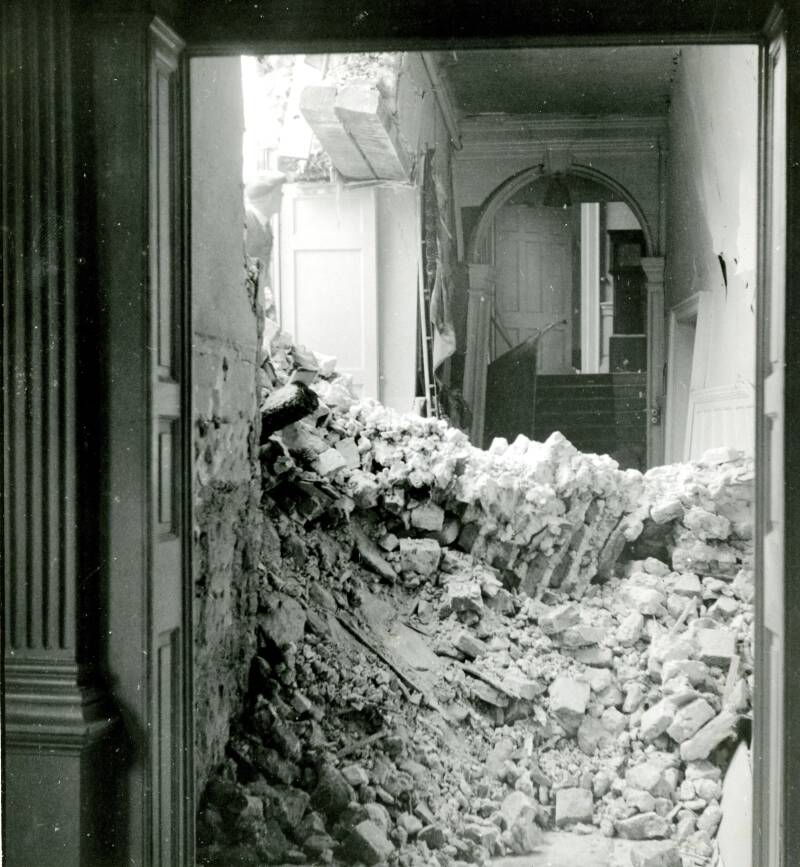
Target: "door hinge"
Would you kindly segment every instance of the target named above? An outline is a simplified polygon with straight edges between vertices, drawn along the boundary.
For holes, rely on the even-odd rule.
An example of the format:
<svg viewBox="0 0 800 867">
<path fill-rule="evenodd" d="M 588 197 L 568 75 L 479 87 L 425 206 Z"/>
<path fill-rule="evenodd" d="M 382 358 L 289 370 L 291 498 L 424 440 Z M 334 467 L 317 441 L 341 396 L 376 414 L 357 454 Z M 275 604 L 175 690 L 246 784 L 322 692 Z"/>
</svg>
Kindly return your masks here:
<svg viewBox="0 0 800 867">
<path fill-rule="evenodd" d="M 652 406 L 650 410 L 650 421 L 651 425 L 656 425 L 656 426 L 661 424 L 661 406 L 657 405 Z"/>
</svg>

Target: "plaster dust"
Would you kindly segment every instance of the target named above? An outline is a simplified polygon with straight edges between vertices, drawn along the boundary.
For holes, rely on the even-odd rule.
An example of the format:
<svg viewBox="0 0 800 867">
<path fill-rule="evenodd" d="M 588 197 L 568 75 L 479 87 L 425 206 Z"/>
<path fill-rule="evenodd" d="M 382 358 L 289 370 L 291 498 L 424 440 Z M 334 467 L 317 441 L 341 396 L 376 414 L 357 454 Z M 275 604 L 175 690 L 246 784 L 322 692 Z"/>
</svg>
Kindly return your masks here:
<svg viewBox="0 0 800 867">
<path fill-rule="evenodd" d="M 545 443 L 496 441 L 484 452 L 444 421 L 394 413 L 374 401 L 358 401 L 327 359 L 320 362 L 308 416 L 273 433 L 265 423 L 260 440 L 261 502 L 257 507 L 269 556 L 254 564 L 245 616 L 235 610 L 222 633 L 247 655 L 244 697 L 235 711 L 212 722 L 228 732 L 225 754 L 205 779 L 198 818 L 198 864 L 381 864 L 417 867 L 473 864 L 626 864 L 662 867 L 714 864 L 724 772 L 749 717 L 752 680 L 752 463 L 734 449 L 715 449 L 696 463 L 622 472 L 608 457 L 580 453 L 558 434 Z M 298 366 L 306 379 L 316 357 L 276 330 L 267 371 L 275 389 L 286 386 Z"/>
</svg>

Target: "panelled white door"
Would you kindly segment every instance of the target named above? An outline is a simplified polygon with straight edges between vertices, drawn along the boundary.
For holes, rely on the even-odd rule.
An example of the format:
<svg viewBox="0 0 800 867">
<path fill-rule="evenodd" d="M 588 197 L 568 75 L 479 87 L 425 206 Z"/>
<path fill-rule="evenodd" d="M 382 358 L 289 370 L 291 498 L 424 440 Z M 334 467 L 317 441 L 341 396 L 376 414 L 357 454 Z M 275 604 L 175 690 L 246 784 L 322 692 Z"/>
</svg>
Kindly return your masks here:
<svg viewBox="0 0 800 867">
<path fill-rule="evenodd" d="M 300 344 L 338 359 L 337 371 L 352 375 L 357 392 L 364 396 L 378 398 L 378 309 L 376 263 L 376 211 L 374 187 L 346 188 L 329 184 L 286 184 L 283 189 L 280 229 L 280 275 L 279 296 L 281 325 Z"/>
<path fill-rule="evenodd" d="M 515 346 L 553 322 L 566 319 L 568 324 L 556 327 L 544 336 L 539 347 L 539 372 L 547 374 L 571 373 L 572 236 L 566 211 L 554 208 L 514 205 L 500 208 L 495 223 L 496 315 L 501 327 Z M 500 336 L 494 342 L 496 358 L 509 349 Z"/>
</svg>

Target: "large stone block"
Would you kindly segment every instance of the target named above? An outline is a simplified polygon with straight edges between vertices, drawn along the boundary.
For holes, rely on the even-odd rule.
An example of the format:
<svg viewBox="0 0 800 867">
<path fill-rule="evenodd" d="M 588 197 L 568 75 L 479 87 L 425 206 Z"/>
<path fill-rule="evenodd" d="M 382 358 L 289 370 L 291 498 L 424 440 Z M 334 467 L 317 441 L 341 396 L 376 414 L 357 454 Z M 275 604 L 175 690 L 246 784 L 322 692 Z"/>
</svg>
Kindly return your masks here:
<svg viewBox="0 0 800 867">
<path fill-rule="evenodd" d="M 621 838 L 632 840 L 643 840 L 663 838 L 668 837 L 670 832 L 670 822 L 665 818 L 653 812 L 639 814 L 623 820 L 616 821 L 614 826 L 617 833 Z"/>
<path fill-rule="evenodd" d="M 435 503 L 429 501 L 421 504 L 411 511 L 410 516 L 411 525 L 415 528 L 421 530 L 435 533 L 441 531 L 443 526 L 445 514 L 443 509 Z"/>
<path fill-rule="evenodd" d="M 656 789 L 662 779 L 662 769 L 656 764 L 652 762 L 646 762 L 627 769 L 625 777 L 626 783 L 633 788 L 653 793 Z"/>
<path fill-rule="evenodd" d="M 661 615 L 665 612 L 664 606 L 667 598 L 656 589 L 635 584 L 631 584 L 623 588 L 621 595 L 622 600 L 628 604 L 632 609 L 644 615 L 652 616 Z"/>
<path fill-rule="evenodd" d="M 401 567 L 404 572 L 412 572 L 425 576 L 433 574 L 438 568 L 442 553 L 440 545 L 434 539 L 415 539 L 405 538 L 400 540 L 400 553 Z"/>
<path fill-rule="evenodd" d="M 305 611 L 297 600 L 284 594 L 276 594 L 269 599 L 269 610 L 265 613 L 261 614 L 259 619 L 265 631 L 279 647 L 291 643 L 300 644 L 304 635 L 306 619 Z"/>
<path fill-rule="evenodd" d="M 386 860 L 395 850 L 393 843 L 388 839 L 384 830 L 370 820 L 365 820 L 355 827 L 345 841 L 344 848 L 351 863 L 360 862 L 368 866 L 376 864 Z"/>
<path fill-rule="evenodd" d="M 731 529 L 729 520 L 723 516 L 715 514 L 699 507 L 693 507 L 683 515 L 682 524 L 700 539 L 726 539 L 730 534 Z"/>
<path fill-rule="evenodd" d="M 599 644 L 606 635 L 606 630 L 599 627 L 594 627 L 586 625 L 578 625 L 569 627 L 559 634 L 558 639 L 561 645 L 568 648 L 581 648 Z"/>
<path fill-rule="evenodd" d="M 699 659 L 709 665 L 724 667 L 729 665 L 732 658 L 736 653 L 736 636 L 732 631 L 725 629 L 710 629 L 703 628 L 695 630 L 695 634 L 699 649 L 698 654 Z"/>
<path fill-rule="evenodd" d="M 667 734 L 677 742 L 682 743 L 691 737 L 706 723 L 715 716 L 715 711 L 705 699 L 699 698 L 678 709 L 673 721 L 667 729 Z"/>
<path fill-rule="evenodd" d="M 616 638 L 620 644 L 625 647 L 632 646 L 638 641 L 642 633 L 644 626 L 644 616 L 638 611 L 632 611 L 621 620 L 617 632 Z"/>
<path fill-rule="evenodd" d="M 677 844 L 671 841 L 643 843 L 632 848 L 630 857 L 632 867 L 681 867 L 682 861 Z"/>
<path fill-rule="evenodd" d="M 550 701 L 549 705 L 550 711 L 569 733 L 575 734 L 585 714 L 590 695 L 590 685 L 585 681 L 563 675 L 556 678 L 550 685 L 549 692 Z"/>
<path fill-rule="evenodd" d="M 471 659 L 476 659 L 486 654 L 489 649 L 488 645 L 483 641 L 465 630 L 461 630 L 455 637 L 453 642 L 455 647 Z"/>
<path fill-rule="evenodd" d="M 724 710 L 704 726 L 692 737 L 681 744 L 680 753 L 682 760 L 686 762 L 691 762 L 707 758 L 718 745 L 734 734 L 737 718 L 736 714 L 728 710 Z"/>
<path fill-rule="evenodd" d="M 451 610 L 456 612 L 471 611 L 482 615 L 484 607 L 481 586 L 477 581 L 452 579 L 447 583 L 445 599 Z"/>
<path fill-rule="evenodd" d="M 610 744 L 613 740 L 609 732 L 603 724 L 596 718 L 586 716 L 583 720 L 580 725 L 577 732 L 577 739 L 579 747 L 586 755 L 593 756 L 598 749 L 602 749 Z"/>
<path fill-rule="evenodd" d="M 593 797 L 592 790 L 576 787 L 561 789 L 556 792 L 556 826 L 562 827 L 577 823 L 591 823 L 593 816 Z"/>
<path fill-rule="evenodd" d="M 674 704 L 667 699 L 662 699 L 642 714 L 640 735 L 643 741 L 650 741 L 663 734 L 672 723 L 676 712 L 676 708 Z"/>
<path fill-rule="evenodd" d="M 319 774 L 317 786 L 312 794 L 312 805 L 319 811 L 323 813 L 331 820 L 335 820 L 347 807 L 350 802 L 356 799 L 355 792 L 340 771 L 330 765 L 324 765 Z"/>
<path fill-rule="evenodd" d="M 539 628 L 547 635 L 554 635 L 580 623 L 580 611 L 576 605 L 569 603 L 551 609 L 538 617 Z"/>
</svg>

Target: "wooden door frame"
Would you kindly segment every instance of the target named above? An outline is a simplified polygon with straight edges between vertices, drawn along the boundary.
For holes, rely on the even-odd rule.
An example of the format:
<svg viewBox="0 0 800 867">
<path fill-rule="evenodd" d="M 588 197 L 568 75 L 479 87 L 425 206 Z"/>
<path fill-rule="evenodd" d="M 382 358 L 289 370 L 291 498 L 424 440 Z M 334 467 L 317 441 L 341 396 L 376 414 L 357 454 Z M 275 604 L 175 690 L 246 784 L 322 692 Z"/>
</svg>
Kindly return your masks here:
<svg viewBox="0 0 800 867">
<path fill-rule="evenodd" d="M 4 418 L 4 443 L 15 461 L 38 478 L 43 459 L 63 453 L 66 481 L 84 475 L 67 498 L 53 484 L 30 502 L 35 506 L 4 511 L 4 528 L 18 551 L 27 551 L 45 523 L 62 537 L 65 566 L 47 586 L 50 600 L 77 635 L 63 646 L 37 646 L 33 682 L 5 677 L 5 712 L 16 714 L 4 745 L 15 739 L 15 766 L 6 755 L 4 839 L 35 839 L 36 849 L 17 848 L 16 863 L 78 865 L 104 862 L 87 856 L 87 830 L 118 825 L 124 838 L 105 858 L 106 863 L 148 863 L 142 765 L 148 740 L 136 732 L 129 705 L 144 701 L 134 676 L 147 667 L 149 644 L 141 627 L 142 583 L 147 574 L 149 418 L 140 418 L 147 392 L 146 216 L 147 156 L 146 45 L 152 19 L 159 15 L 186 44 L 189 56 L 298 51 L 398 50 L 646 44 L 769 44 L 773 0 L 671 0 L 658 4 L 643 0 L 599 4 L 592 0 L 544 0 L 535 7 L 513 0 L 495 0 L 489 11 L 484 0 L 431 4 L 426 0 L 308 0 L 290 5 L 266 0 L 71 0 L 14 0 L 0 4 L 0 16 L 21 9 L 23 21 L 51 20 L 57 27 L 38 27 L 18 44 L 31 47 L 13 64 L 43 90 L 25 105 L 35 132 L 55 130 L 56 138 L 41 137 L 43 155 L 52 142 L 60 142 L 59 163 L 48 176 L 23 147 L 7 150 L 15 166 L 13 202 L 4 188 L 2 205 L 13 204 L 13 219 L 4 225 L 3 252 L 10 238 L 24 267 L 13 290 L 21 292 L 33 342 L 20 342 L 21 367 L 39 377 L 41 333 L 63 338 L 60 374 L 29 394 L 30 414 L 40 431 L 42 419 L 55 419 L 36 442 L 37 454 L 25 451 L 27 417 Z M 783 549 L 784 641 L 783 782 L 778 797 L 786 816 L 800 816 L 800 632 L 793 626 L 800 613 L 800 533 L 787 533 Z M 796 0 L 786 0 L 787 92 L 786 272 L 788 285 L 800 269 L 800 17 Z M 800 411 L 800 291 L 786 294 L 784 412 L 790 420 Z M 89 715 L 98 693 L 113 698 L 130 740 L 101 761 L 85 744 L 98 722 L 106 731 L 113 711 Z M 786 424 L 783 501 L 787 528 L 800 523 L 800 449 L 795 441 L 796 424 Z M 47 571 L 38 563 L 12 563 L 13 616 L 24 617 L 29 598 L 38 604 Z M 786 822 L 780 851 L 784 867 L 800 863 L 800 822 Z M 56 277 L 51 304 L 38 302 L 39 270 Z M 26 97 L 3 87 L 0 102 L 16 111 Z M 58 762 L 73 769 L 69 796 L 57 796 L 65 776 Z M 46 246 L 28 229 L 40 225 L 48 232 Z M 44 204 L 49 218 L 41 223 L 30 208 Z M 190 828 L 195 806 L 190 793 L 184 805 Z M 759 497 L 764 492 L 764 464 L 757 466 Z M 17 663 L 7 652 L 3 673 L 12 674 Z M 757 381 L 758 410 L 763 409 L 763 384 Z M 124 788 L 121 804 L 114 805 L 113 789 Z M 4 37 L 0 60 L 11 60 Z M 187 835 L 184 854 L 190 856 L 191 834 Z M 190 216 L 185 189 L 182 214 Z M 1 132 L 5 150 L 11 126 Z M 756 453 L 764 455 L 761 430 Z"/>
<path fill-rule="evenodd" d="M 774 16 L 744 7 L 730 4 L 725 10 L 731 17 L 716 30 L 693 26 L 690 18 L 683 18 L 684 29 L 679 27 L 677 18 L 688 10 L 654 9 L 642 14 L 640 23 L 629 22 L 629 31 L 603 31 L 603 23 L 595 17 L 581 19 L 581 25 L 561 19 L 557 3 L 535 20 L 539 35 L 529 32 L 530 23 L 513 12 L 504 19 L 488 20 L 480 13 L 461 21 L 462 31 L 487 47 L 499 47 L 496 38 L 505 35 L 504 44 L 526 47 L 677 43 L 714 44 L 758 44 L 763 50 L 774 27 Z M 448 30 L 436 32 L 443 22 L 428 10 L 426 19 L 405 19 L 398 24 L 392 14 L 354 33 L 345 31 L 321 8 L 319 18 L 305 19 L 308 26 L 304 35 L 299 21 L 279 22 L 269 37 L 257 38 L 258 25 L 265 26 L 261 12 L 251 16 L 242 6 L 240 16 L 221 24 L 196 16 L 186 32 L 189 53 L 204 55 L 313 50 L 362 50 L 379 45 L 386 50 L 407 48 L 418 43 L 420 30 L 425 32 L 426 45 L 448 44 Z M 787 638 L 786 671 L 787 703 L 784 709 L 784 780 L 791 781 L 800 775 L 800 679 L 800 640 L 791 647 Z M 786 470 L 795 469 L 795 473 L 786 472 L 786 523 L 791 526 L 791 517 L 800 518 L 800 449 L 792 450 L 787 446 Z M 787 332 L 786 406 L 800 408 L 800 335 L 792 342 Z M 800 863 L 800 824 L 784 828 L 783 864 Z M 790 172 L 787 181 L 788 226 L 800 222 L 800 184 Z M 800 61 L 790 62 L 790 84 L 787 108 L 788 117 L 800 117 L 800 93 L 791 93 L 792 72 L 800 85 Z M 781 797 L 785 815 L 800 815 L 800 793 L 786 783 Z M 788 230 L 787 274 L 792 274 L 792 264 L 800 266 L 800 239 L 793 243 Z M 663 268 L 663 263 L 647 225 L 643 222 L 652 268 Z M 791 120 L 787 120 L 789 166 L 794 153 L 800 155 L 800 127 L 793 136 Z M 789 553 L 800 559 L 800 534 L 793 534 L 784 553 L 785 562 L 790 565 Z M 800 611 L 800 581 L 793 595 L 789 593 L 787 580 L 787 611 Z M 477 233 L 469 247 L 468 260 L 474 263 L 482 261 Z M 800 315 L 800 295 L 795 292 L 795 310 L 787 297 L 787 322 Z M 707 21 L 712 9 L 702 4 L 694 4 L 691 14 Z M 508 195 L 491 197 L 492 210 L 499 208 Z M 765 180 L 759 167 L 759 199 L 765 196 Z M 798 23 L 787 21 L 800 41 Z M 657 312 L 663 328 L 663 297 L 661 307 Z M 759 825 L 758 809 L 754 810 L 754 824 Z M 788 363 L 791 357 L 796 363 L 792 369 Z M 714 5 L 713 17 L 720 11 Z M 661 451 L 658 443 L 652 451 Z"/>
<path fill-rule="evenodd" d="M 459 8 L 457 25 L 448 3 L 437 7 L 415 0 L 399 5 L 383 0 L 331 4 L 315 0 L 295 6 L 229 0 L 223 13 L 216 3 L 204 2 L 182 5 L 181 0 L 156 0 L 154 7 L 164 7 L 164 14 L 186 43 L 187 56 L 227 56 L 245 53 L 368 50 L 409 50 L 422 47 L 526 47 L 682 43 L 715 44 L 756 43 L 763 46 L 767 38 L 769 3 L 735 0 L 722 4 L 708 0 L 688 4 L 652 4 L 621 3 L 600 9 L 589 0 L 567 9 L 557 0 L 549 0 L 532 16 L 525 4 L 501 2 L 493 8 L 494 18 L 487 17 L 483 2 Z M 785 731 L 785 785 L 781 798 L 786 815 L 800 815 L 800 789 L 790 786 L 800 773 L 800 631 L 787 632 Z M 788 165 L 800 162 L 800 124 L 791 121 L 800 121 L 800 63 L 789 50 Z M 791 227 L 800 225 L 800 174 L 789 172 L 787 182 L 788 240 L 787 275 L 800 270 L 800 239 L 792 236 Z M 791 433 L 787 432 L 785 491 L 787 526 L 800 518 L 800 449 L 791 448 Z M 794 338 L 787 328 L 786 408 L 800 410 L 800 333 Z M 800 611 L 800 581 L 791 582 L 792 568 L 800 559 L 800 534 L 788 535 L 785 550 L 787 619 Z M 786 826 L 783 841 L 784 864 L 800 863 L 800 823 Z M 788 293 L 786 322 L 800 322 L 800 293 Z M 800 38 L 799 23 L 789 16 L 787 23 L 790 50 Z M 112 394 L 126 388 L 126 382 L 111 385 Z M 186 802 L 190 823 L 194 804 Z M 188 203 L 184 194 L 185 217 L 189 218 Z M 126 145 L 135 152 L 138 142 Z M 107 254 L 113 266 L 115 253 Z M 120 268 L 129 264 L 117 259 Z"/>
<path fill-rule="evenodd" d="M 159 16 L 137 11 L 119 15 L 96 15 L 84 26 L 85 47 L 93 68 L 90 102 L 94 125 L 92 140 L 93 195 L 97 203 L 95 263 L 102 316 L 106 390 L 101 406 L 105 453 L 103 529 L 106 583 L 105 614 L 109 637 L 100 663 L 125 734 L 107 770 L 117 783 L 118 798 L 97 805 L 113 828 L 114 859 L 150 867 L 194 864 L 194 830 L 192 624 L 192 350 L 189 243 L 189 146 L 187 60 L 179 33 Z M 175 780 L 180 790 L 170 806 L 178 838 L 168 855 L 155 845 L 154 797 L 158 772 L 154 740 L 158 654 L 153 629 L 157 589 L 153 584 L 155 540 L 159 530 L 154 519 L 157 474 L 154 451 L 156 370 L 153 314 L 154 280 L 150 265 L 154 255 L 152 182 L 159 165 L 152 138 L 155 122 L 153 78 L 157 61 L 169 72 L 169 196 L 174 222 L 164 242 L 170 247 L 174 296 L 175 365 L 181 376 L 177 389 L 177 438 L 182 444 L 172 466 L 177 479 L 176 526 L 180 528 L 181 580 L 179 654 L 190 663 L 172 672 L 174 694 L 184 706 L 172 723 L 174 735 L 191 746 L 180 752 Z"/>
<path fill-rule="evenodd" d="M 675 442 L 676 428 L 676 415 L 674 411 L 678 390 L 675 368 L 678 360 L 678 348 L 675 343 L 678 330 L 690 322 L 694 322 L 697 329 L 702 292 L 697 292 L 671 308 L 668 315 L 667 334 L 668 357 L 667 362 L 667 392 L 666 397 L 667 423 L 665 427 L 665 460 L 670 463 L 684 461 L 686 432 L 688 425 L 688 418 L 685 419 L 684 431 L 680 443 Z M 687 394 L 687 409 L 688 411 L 689 393 L 695 370 L 701 369 L 695 352 L 689 366 L 689 382 Z M 699 342 L 695 336 L 695 348 Z"/>
<path fill-rule="evenodd" d="M 790 170 L 800 151 L 800 95 L 796 92 L 800 70 L 796 59 L 793 64 L 789 28 L 793 22 L 796 39 L 800 39 L 797 22 L 788 21 L 784 12 L 776 11 L 765 26 L 759 59 L 759 137 L 756 384 L 755 407 L 756 498 L 755 507 L 756 560 L 755 637 L 756 644 L 753 707 L 754 805 L 753 864 L 774 862 L 768 804 L 780 815 L 771 817 L 780 825 L 779 867 L 788 867 L 800 860 L 800 833 L 791 818 L 800 812 L 796 781 L 800 773 L 798 703 L 800 684 L 800 643 L 794 619 L 800 611 L 800 593 L 792 574 L 800 552 L 796 532 L 787 532 L 800 517 L 800 493 L 797 477 L 800 467 L 794 441 L 791 407 L 800 408 L 800 343 L 796 324 L 800 306 L 791 290 L 791 277 L 800 262 L 800 243 L 792 237 L 792 223 L 800 219 L 800 190 L 795 173 Z M 767 420 L 767 380 L 775 378 L 771 361 L 770 294 L 770 248 L 784 239 L 775 237 L 772 223 L 774 196 L 785 209 L 784 322 L 783 418 L 782 458 L 784 491 L 781 505 L 782 580 L 771 585 L 763 579 L 770 565 L 765 543 L 772 524 L 771 436 Z M 786 79 L 785 154 L 786 190 L 772 188 L 771 102 L 773 82 L 771 72 L 773 46 L 782 36 L 785 40 Z M 768 673 L 772 671 L 768 642 L 774 634 L 776 608 L 781 616 L 778 652 L 783 681 L 766 687 Z M 777 707 L 783 738 L 777 749 L 777 782 L 768 776 L 774 748 L 770 732 L 770 712 Z"/>
</svg>

